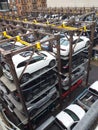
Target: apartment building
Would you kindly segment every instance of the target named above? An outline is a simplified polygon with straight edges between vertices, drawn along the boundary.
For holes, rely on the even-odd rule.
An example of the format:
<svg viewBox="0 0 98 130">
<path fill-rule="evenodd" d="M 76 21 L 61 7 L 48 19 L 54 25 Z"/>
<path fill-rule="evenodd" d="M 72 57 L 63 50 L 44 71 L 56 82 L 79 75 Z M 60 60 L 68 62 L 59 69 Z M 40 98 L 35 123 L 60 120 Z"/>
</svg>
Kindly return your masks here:
<svg viewBox="0 0 98 130">
<path fill-rule="evenodd" d="M 17 11 L 18 15 L 25 15 L 31 13 L 29 12 L 33 12 L 31 11 L 35 9 L 46 8 L 47 6 L 46 1 L 48 0 L 15 0 L 16 2 Z"/>
</svg>

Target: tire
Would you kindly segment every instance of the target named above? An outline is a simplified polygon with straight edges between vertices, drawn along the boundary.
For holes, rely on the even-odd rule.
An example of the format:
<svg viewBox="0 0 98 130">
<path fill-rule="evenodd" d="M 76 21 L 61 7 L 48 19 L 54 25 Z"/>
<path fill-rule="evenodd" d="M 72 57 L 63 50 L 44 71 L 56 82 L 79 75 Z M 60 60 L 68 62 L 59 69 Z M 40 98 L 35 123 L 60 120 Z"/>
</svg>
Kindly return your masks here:
<svg viewBox="0 0 98 130">
<path fill-rule="evenodd" d="M 23 83 L 27 82 L 30 78 L 30 74 L 27 73 L 23 74 L 23 75 L 21 79 L 21 83 Z"/>
<path fill-rule="evenodd" d="M 53 60 L 49 63 L 49 66 L 50 68 L 54 66 L 55 66 L 56 62 L 57 61 Z"/>
</svg>

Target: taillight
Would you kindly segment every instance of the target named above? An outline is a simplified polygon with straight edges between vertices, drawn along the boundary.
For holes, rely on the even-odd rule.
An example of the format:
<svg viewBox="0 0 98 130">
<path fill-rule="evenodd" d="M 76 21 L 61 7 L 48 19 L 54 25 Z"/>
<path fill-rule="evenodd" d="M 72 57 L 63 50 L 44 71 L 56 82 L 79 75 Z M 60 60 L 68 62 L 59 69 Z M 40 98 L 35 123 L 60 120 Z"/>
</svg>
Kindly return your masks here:
<svg viewBox="0 0 98 130">
<path fill-rule="evenodd" d="M 63 66 L 63 69 L 66 69 L 70 66 Z"/>
</svg>

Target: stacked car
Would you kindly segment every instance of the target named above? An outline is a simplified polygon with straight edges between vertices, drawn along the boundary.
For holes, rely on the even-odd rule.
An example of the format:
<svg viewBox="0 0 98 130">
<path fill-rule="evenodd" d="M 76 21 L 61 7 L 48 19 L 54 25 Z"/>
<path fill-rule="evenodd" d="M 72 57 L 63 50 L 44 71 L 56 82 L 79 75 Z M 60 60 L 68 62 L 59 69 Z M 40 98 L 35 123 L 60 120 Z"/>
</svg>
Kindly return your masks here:
<svg viewBox="0 0 98 130">
<path fill-rule="evenodd" d="M 86 65 L 88 61 L 88 49 L 90 45 L 90 39 L 85 36 L 80 36 L 80 37 L 75 34 L 73 35 L 73 39 L 72 43 L 70 43 L 70 36 L 66 33 L 58 32 L 58 33 L 54 33 L 54 35 L 58 35 L 59 34 L 60 36 L 60 64 L 61 62 L 60 70 L 59 74 L 61 75 L 61 83 L 63 94 L 64 96 L 64 93 L 69 92 L 67 91 L 73 87 L 74 89 L 74 85 L 77 83 L 80 83 L 80 84 L 83 83 L 78 81 L 83 80 L 84 76 L 85 77 L 87 72 L 86 71 Z M 52 51 L 56 56 L 57 54 L 57 47 L 59 43 L 58 44 L 56 40 L 52 41 L 54 42 L 48 43 L 50 42 L 45 42 L 42 44 L 41 45 L 44 50 Z M 71 52 L 70 48 L 70 44 L 73 44 L 72 45 L 72 54 L 70 58 L 70 51 Z M 45 40 L 49 38 L 49 36 L 45 36 L 41 41 Z M 71 62 L 71 66 L 70 65 L 70 59 L 71 58 L 72 58 Z M 55 71 L 58 72 L 57 67 Z M 71 68 L 71 72 L 70 69 L 70 67 Z M 77 86 L 78 88 L 79 84 Z"/>
<path fill-rule="evenodd" d="M 58 17 L 58 15 L 53 15 L 51 19 L 44 20 L 41 25 L 42 19 L 37 21 L 31 17 L 32 22 L 14 20 L 8 21 L 10 20 L 4 22 L 3 25 L 7 31 L 2 33 L 3 37 L 8 39 L 1 41 L 0 48 L 0 53 L 1 51 L 0 58 L 1 66 L 4 74 L 0 78 L 0 99 L 4 105 L 2 106 L 6 106 L 5 112 L 8 116 L 13 113 L 12 120 L 20 127 L 21 123 L 25 127 L 35 124 L 36 120 L 41 118 L 43 115 L 48 116 L 44 114 L 51 109 L 52 111 L 58 108 L 61 104 L 61 102 L 65 101 L 67 96 L 71 93 L 84 82 L 87 74 L 87 65 L 89 65 L 90 57 L 88 54 L 89 47 L 91 44 L 90 38 L 81 34 L 88 31 L 87 28 L 91 29 L 89 23 L 82 24 L 79 22 L 73 23 L 73 16 L 68 19 L 64 15 L 60 18 L 63 20 L 67 19 L 66 21 L 50 21 L 54 19 L 56 20 Z M 85 114 L 87 110 L 88 106 L 84 109 L 84 106 L 82 104 L 82 98 L 81 102 L 77 100 L 66 108 L 55 117 L 51 117 L 47 122 L 52 119 L 56 125 L 53 124 L 53 127 L 47 125 L 47 128 L 51 129 L 64 129 L 69 130 L 73 128 L 82 118 Z M 10 23 L 13 24 L 14 29 L 16 27 L 15 32 L 11 25 L 10 28 Z M 91 97 L 88 97 L 88 101 Z M 71 27 L 69 26 L 72 22 Z M 49 16 L 47 14 L 46 18 Z M 41 130 L 41 127 L 38 129 Z M 9 24 L 6 26 L 4 25 Z"/>
<path fill-rule="evenodd" d="M 84 116 L 86 113 L 91 107 L 94 103 L 95 102 L 98 100 L 98 81 L 97 81 L 93 83 L 89 88 L 84 90 L 73 102 L 72 104 L 67 107 L 54 117 L 53 116 L 51 117 L 35 130 L 50 130 L 48 129 L 54 130 L 52 129 L 57 128 L 57 130 L 72 130 L 77 124 Z"/>
<path fill-rule="evenodd" d="M 1 57 L 1 65 L 3 72 L 3 74 L 0 79 L 0 98 L 6 105 L 10 111 L 11 112 L 13 112 L 18 118 L 19 122 L 22 122 L 23 125 L 25 125 L 28 123 L 23 120 L 27 120 L 27 116 L 21 102 L 21 96 L 16 86 L 18 84 L 15 84 L 15 78 L 16 77 L 17 77 L 18 83 L 20 86 L 21 92 L 24 99 L 24 102 L 26 106 L 27 111 L 32 120 L 37 118 L 38 116 L 43 114 L 44 112 L 50 108 L 54 107 L 54 105 L 59 96 L 58 89 L 57 91 L 56 85 L 58 82 L 58 78 L 56 73 L 53 69 L 56 65 L 57 64 L 56 57 L 54 56 L 50 53 L 46 51 L 38 50 L 34 51 L 33 48 L 32 49 L 28 49 L 18 53 L 14 54 L 11 59 L 14 67 L 13 67 L 16 74 L 16 76 L 14 78 L 14 75 L 11 70 L 12 69 L 10 64 L 6 62 L 6 61 L 2 54 Z M 6 52 L 12 52 L 20 50 L 24 48 L 25 46 L 18 42 L 9 41 L 11 42 L 2 43 L 0 46 L 1 49 Z M 12 89 L 11 87 L 12 85 Z"/>
</svg>

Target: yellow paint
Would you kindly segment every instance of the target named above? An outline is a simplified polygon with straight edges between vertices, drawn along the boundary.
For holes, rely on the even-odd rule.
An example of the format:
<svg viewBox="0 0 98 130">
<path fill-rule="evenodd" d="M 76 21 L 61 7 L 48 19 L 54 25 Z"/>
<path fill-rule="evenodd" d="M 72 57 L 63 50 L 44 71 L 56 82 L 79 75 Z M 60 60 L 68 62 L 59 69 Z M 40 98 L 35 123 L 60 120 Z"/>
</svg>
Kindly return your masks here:
<svg viewBox="0 0 98 130">
<path fill-rule="evenodd" d="M 16 20 L 19 20 L 19 18 L 16 18 Z"/>
<path fill-rule="evenodd" d="M 38 50 L 42 50 L 41 47 L 41 43 L 39 42 L 36 43 L 36 47 Z"/>
<path fill-rule="evenodd" d="M 16 36 L 16 40 L 22 44 L 28 46 L 32 45 L 31 44 L 25 41 L 21 40 L 21 37 L 20 36 Z"/>
<path fill-rule="evenodd" d="M 36 20 L 32 20 L 34 21 L 32 22 L 36 24 L 38 22 Z"/>
<path fill-rule="evenodd" d="M 8 36 L 5 30 L 3 33 L 3 36 L 9 39 L 13 37 L 9 35 Z"/>
<path fill-rule="evenodd" d="M 86 33 L 87 29 L 86 26 L 84 26 L 84 30 Z"/>
<path fill-rule="evenodd" d="M 24 19 L 25 22 L 27 22 L 27 19 Z"/>
</svg>

